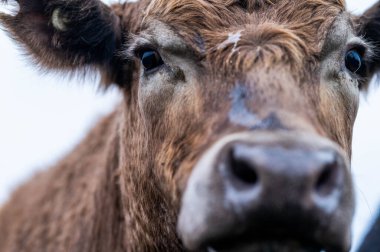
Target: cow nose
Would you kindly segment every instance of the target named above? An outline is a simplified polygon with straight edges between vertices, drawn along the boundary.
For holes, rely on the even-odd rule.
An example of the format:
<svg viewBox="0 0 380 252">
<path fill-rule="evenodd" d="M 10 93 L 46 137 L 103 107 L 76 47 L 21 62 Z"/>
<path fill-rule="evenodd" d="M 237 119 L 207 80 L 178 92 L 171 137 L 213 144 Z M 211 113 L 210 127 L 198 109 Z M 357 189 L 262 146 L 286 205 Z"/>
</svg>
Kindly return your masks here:
<svg viewBox="0 0 380 252">
<path fill-rule="evenodd" d="M 186 249 L 195 250 L 210 247 L 220 250 L 243 251 L 241 246 L 248 246 L 248 251 L 259 251 L 273 241 L 295 241 L 306 246 L 310 246 L 315 249 L 330 251 L 348 251 L 350 244 L 350 226 L 354 208 L 351 177 L 349 173 L 348 162 L 340 148 L 330 141 L 317 136 L 286 133 L 263 133 L 259 134 L 238 134 L 225 137 L 213 145 L 203 156 L 195 166 L 183 195 L 181 209 L 178 221 L 178 230 Z"/>
<path fill-rule="evenodd" d="M 240 205 L 239 208 L 244 207 L 253 207 L 256 205 L 265 205 L 272 208 L 277 205 L 281 204 L 292 205 L 300 209 L 313 209 L 317 211 L 329 213 L 335 210 L 338 206 L 346 167 L 344 161 L 336 151 L 332 149 L 313 150 L 313 151 L 297 148 L 290 148 L 267 146 L 257 146 L 242 142 L 236 142 L 223 148 L 217 158 L 217 168 L 222 175 L 227 191 L 234 192 L 233 197 L 226 200 L 231 200 L 233 204 Z"/>
</svg>

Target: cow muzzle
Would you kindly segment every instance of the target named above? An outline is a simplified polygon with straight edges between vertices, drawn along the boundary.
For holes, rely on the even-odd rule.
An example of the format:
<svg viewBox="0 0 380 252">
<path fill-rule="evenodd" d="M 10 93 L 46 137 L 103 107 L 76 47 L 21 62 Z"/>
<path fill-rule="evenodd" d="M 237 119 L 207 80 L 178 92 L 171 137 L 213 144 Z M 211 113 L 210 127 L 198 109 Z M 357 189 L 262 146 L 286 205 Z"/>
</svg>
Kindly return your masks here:
<svg viewBox="0 0 380 252">
<path fill-rule="evenodd" d="M 231 251 L 348 251 L 350 246 L 350 227 L 353 214 L 353 193 L 348 161 L 341 149 L 329 140 L 305 133 L 279 133 L 262 132 L 236 134 L 225 137 L 216 143 L 207 151 L 194 168 L 184 193 L 178 223 L 178 232 L 186 248 L 190 250 Z"/>
</svg>

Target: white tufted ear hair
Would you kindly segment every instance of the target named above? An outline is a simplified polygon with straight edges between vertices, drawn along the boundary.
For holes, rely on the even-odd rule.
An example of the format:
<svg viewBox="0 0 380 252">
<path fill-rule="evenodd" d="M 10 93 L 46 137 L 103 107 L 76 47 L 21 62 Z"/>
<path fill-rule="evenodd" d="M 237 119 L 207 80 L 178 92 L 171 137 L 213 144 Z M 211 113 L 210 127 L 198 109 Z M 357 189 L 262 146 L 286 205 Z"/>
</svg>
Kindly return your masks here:
<svg viewBox="0 0 380 252">
<path fill-rule="evenodd" d="M 60 31 L 67 31 L 68 27 L 65 25 L 68 23 L 68 19 L 64 16 L 61 13 L 61 12 L 60 8 L 56 8 L 52 13 L 51 19 L 52 25 L 53 23 L 54 28 Z"/>
</svg>

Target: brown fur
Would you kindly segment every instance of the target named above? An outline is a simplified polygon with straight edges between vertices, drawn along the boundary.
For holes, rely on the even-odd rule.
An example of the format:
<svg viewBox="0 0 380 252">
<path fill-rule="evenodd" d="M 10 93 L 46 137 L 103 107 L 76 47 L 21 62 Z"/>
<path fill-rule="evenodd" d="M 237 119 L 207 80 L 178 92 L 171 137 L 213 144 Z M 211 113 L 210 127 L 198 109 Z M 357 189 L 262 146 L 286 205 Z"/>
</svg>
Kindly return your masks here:
<svg viewBox="0 0 380 252">
<path fill-rule="evenodd" d="M 49 69 L 71 71 L 90 68 L 100 69 L 105 84 L 116 83 L 124 95 L 124 100 L 112 114 L 101 121 L 71 153 L 48 171 L 40 173 L 16 191 L 0 212 L 0 252 L 45 251 L 63 252 L 106 251 L 181 251 L 183 247 L 176 233 L 176 223 L 181 197 L 193 167 L 204 151 L 224 135 L 243 130 L 276 130 L 280 128 L 290 130 L 309 131 L 335 141 L 350 157 L 352 129 L 356 114 L 355 107 L 344 106 L 351 101 L 344 94 L 326 89 L 319 84 L 320 59 L 327 33 L 335 19 L 344 12 L 344 0 L 304 0 L 300 1 L 260 0 L 209 0 L 159 0 L 113 5 L 112 10 L 95 0 L 70 1 L 76 11 L 70 15 L 76 18 L 89 11 L 97 14 L 74 19 L 73 23 L 68 23 L 68 32 L 57 31 L 48 20 L 55 7 L 62 7 L 62 1 L 54 0 L 47 4 L 41 0 L 33 7 L 20 0 L 21 10 L 15 17 L 1 14 L 0 21 L 17 41 L 22 44 L 41 66 Z M 151 24 L 154 19 L 166 24 L 185 41 L 187 47 L 203 75 L 197 80 L 202 84 L 167 101 L 152 100 L 145 111 L 139 104 L 139 69 L 137 60 L 126 57 L 122 54 L 133 45 L 135 38 Z M 266 128 L 233 125 L 227 120 L 230 103 L 219 99 L 229 96 L 230 88 L 237 83 L 244 83 L 248 93 L 256 95 L 255 99 L 246 98 L 245 103 L 261 118 L 269 122 Z M 230 34 L 243 30 L 238 44 L 223 44 Z M 75 40 L 78 32 L 84 36 L 82 40 Z M 91 33 L 98 28 L 100 37 Z M 99 26 L 90 26 L 92 20 Z"/>
<path fill-rule="evenodd" d="M 245 72 L 254 65 L 261 64 L 266 67 L 281 63 L 285 66 L 291 66 L 291 71 L 296 70 L 295 76 L 299 75 L 299 71 L 305 71 L 302 67 L 304 60 L 311 60 L 321 51 L 326 31 L 332 21 L 344 9 L 344 2 L 340 0 L 336 1 L 327 0 L 321 1 L 310 0 L 298 2 L 294 6 L 287 1 L 280 1 L 274 5 L 272 1 L 248 1 L 250 6 L 263 6 L 253 14 L 244 12 L 240 7 L 240 2 L 235 0 L 231 1 L 153 1 L 147 11 L 147 17 L 157 19 L 169 24 L 173 27 L 191 43 L 196 44 L 193 39 L 200 35 L 205 41 L 207 50 L 203 53 L 209 57 L 211 62 L 221 63 L 224 71 L 233 72 Z M 247 34 L 243 33 L 242 38 L 237 44 L 234 53 L 230 53 L 233 43 L 222 48 L 218 47 L 227 39 L 229 31 L 225 27 L 233 27 L 234 31 L 244 29 Z M 255 23 L 251 30 L 246 23 Z M 196 31 L 202 33 L 196 35 Z M 234 65 L 228 64 L 233 61 Z"/>
<path fill-rule="evenodd" d="M 118 166 L 118 158 L 116 154 L 118 149 L 117 123 L 115 121 L 116 113 L 103 120 L 88 136 L 83 143 L 76 147 L 68 159 L 64 159 L 47 172 L 36 175 L 32 181 L 19 188 L 14 194 L 13 198 L 5 206 L 1 218 L 1 244 L 2 251 L 124 251 L 125 244 L 118 242 L 123 239 L 124 229 L 124 221 L 121 215 L 120 193 L 117 188 Z M 34 192 L 28 196 L 25 191 Z M 82 242 L 86 240 L 91 241 L 90 243 Z M 39 211 L 32 211 L 38 207 Z M 78 225 L 70 225 L 74 222 Z"/>
</svg>

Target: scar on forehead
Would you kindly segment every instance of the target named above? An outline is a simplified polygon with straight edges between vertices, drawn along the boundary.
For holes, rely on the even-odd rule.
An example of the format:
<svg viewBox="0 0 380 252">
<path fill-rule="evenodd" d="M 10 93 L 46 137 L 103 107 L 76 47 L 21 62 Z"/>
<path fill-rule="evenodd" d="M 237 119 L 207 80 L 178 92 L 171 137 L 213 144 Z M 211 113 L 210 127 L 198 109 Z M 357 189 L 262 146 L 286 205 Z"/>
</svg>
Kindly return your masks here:
<svg viewBox="0 0 380 252">
<path fill-rule="evenodd" d="M 242 34 L 242 30 L 238 30 L 240 31 L 233 32 L 228 34 L 228 38 L 220 44 L 219 43 L 218 49 L 220 50 L 226 48 L 228 45 L 233 44 L 234 44 L 233 49 L 232 47 L 232 52 L 235 52 L 237 49 L 237 45 L 240 40 Z"/>
</svg>

